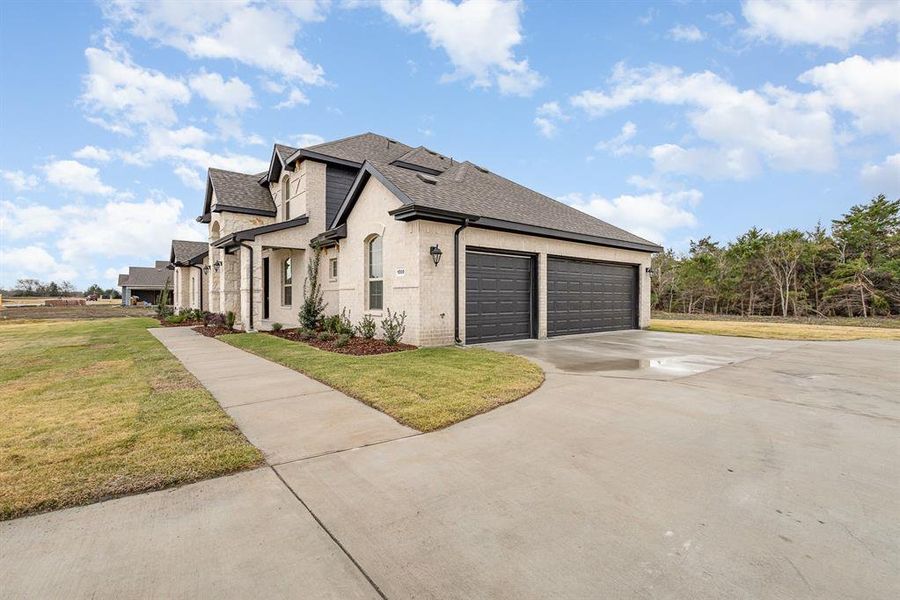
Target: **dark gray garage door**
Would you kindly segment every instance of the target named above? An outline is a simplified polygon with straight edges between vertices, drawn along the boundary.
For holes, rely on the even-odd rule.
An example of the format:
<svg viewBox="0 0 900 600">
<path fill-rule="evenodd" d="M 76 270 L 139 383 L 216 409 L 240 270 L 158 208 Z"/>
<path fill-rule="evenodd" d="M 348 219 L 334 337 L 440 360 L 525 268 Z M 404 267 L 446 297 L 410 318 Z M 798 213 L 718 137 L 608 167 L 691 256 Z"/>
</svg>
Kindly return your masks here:
<svg viewBox="0 0 900 600">
<path fill-rule="evenodd" d="M 533 271 L 533 262 L 531 257 L 467 251 L 466 259 L 466 343 L 476 343 L 527 338 L 532 337 L 533 291 L 532 275 Z"/>
<path fill-rule="evenodd" d="M 636 299 L 638 294 L 637 285 L 637 267 L 630 265 L 621 265 L 552 257 L 548 261 L 547 273 L 548 297 L 548 336 L 628 329 L 637 327 Z"/>
</svg>

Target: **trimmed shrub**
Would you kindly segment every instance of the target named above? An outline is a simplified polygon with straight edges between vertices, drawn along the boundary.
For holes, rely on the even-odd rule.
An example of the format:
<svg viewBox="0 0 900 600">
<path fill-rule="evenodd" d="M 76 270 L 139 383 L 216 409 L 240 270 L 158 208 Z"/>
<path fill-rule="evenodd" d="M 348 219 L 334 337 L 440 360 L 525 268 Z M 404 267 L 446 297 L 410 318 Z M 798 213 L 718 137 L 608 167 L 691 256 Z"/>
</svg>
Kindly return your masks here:
<svg viewBox="0 0 900 600">
<path fill-rule="evenodd" d="M 357 325 L 356 328 L 357 335 L 365 339 L 371 339 L 375 336 L 377 325 L 374 319 L 369 315 L 364 315 Z"/>
<path fill-rule="evenodd" d="M 271 326 L 272 331 L 277 332 L 278 332 L 283 328 L 282 324 L 278 322 L 274 322 Z"/>
<path fill-rule="evenodd" d="M 335 343 L 335 347 L 344 347 L 350 342 L 351 336 L 347 334 L 341 334 L 336 338 Z"/>
<path fill-rule="evenodd" d="M 327 331 L 322 331 L 317 336 L 320 341 L 329 341 L 333 340 L 336 336 L 332 333 Z"/>
<path fill-rule="evenodd" d="M 405 333 L 405 325 L 406 315 L 405 311 L 398 313 L 392 313 L 390 309 L 387 309 L 385 318 L 381 322 L 382 329 L 384 333 L 384 340 L 386 344 L 393 346 L 399 343 Z"/>
<path fill-rule="evenodd" d="M 225 316 L 224 321 L 225 326 L 230 330 L 234 329 L 236 318 L 234 311 L 228 311 Z"/>
</svg>

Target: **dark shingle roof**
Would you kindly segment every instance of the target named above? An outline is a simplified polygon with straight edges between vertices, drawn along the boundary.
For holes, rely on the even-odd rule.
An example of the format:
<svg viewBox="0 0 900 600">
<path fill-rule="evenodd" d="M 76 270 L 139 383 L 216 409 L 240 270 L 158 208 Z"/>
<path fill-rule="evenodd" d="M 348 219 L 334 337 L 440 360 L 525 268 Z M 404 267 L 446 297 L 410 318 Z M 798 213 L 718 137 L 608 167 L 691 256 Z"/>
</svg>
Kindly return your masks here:
<svg viewBox="0 0 900 600">
<path fill-rule="evenodd" d="M 170 287 L 172 283 L 172 271 L 164 267 L 169 263 L 166 261 L 155 261 L 157 266 L 151 267 L 129 267 L 129 272 L 125 283 L 121 282 L 122 275 L 120 275 L 120 285 L 126 285 L 131 288 L 146 289 L 159 288 L 163 288 L 168 280 Z"/>
<path fill-rule="evenodd" d="M 274 215 L 276 209 L 268 188 L 259 183 L 260 175 L 244 174 L 212 168 L 208 169 L 211 183 L 216 196 L 216 202 L 210 209 L 215 210 L 217 205 L 241 208 L 253 210 L 270 212 Z"/>
<path fill-rule="evenodd" d="M 203 242 L 180 240 L 172 240 L 172 258 L 174 263 L 179 264 L 185 264 L 189 261 L 208 252 L 209 246 L 207 242 Z"/>
<path fill-rule="evenodd" d="M 412 147 L 383 136 L 371 132 L 308 147 L 307 149 L 311 151 L 345 160 L 361 163 L 367 160 L 388 163 L 411 151 Z"/>
<path fill-rule="evenodd" d="M 283 162 L 287 161 L 289 157 L 297 151 L 297 148 L 292 147 L 276 143 L 274 146 L 276 151 Z"/>
<path fill-rule="evenodd" d="M 420 146 L 411 150 L 405 154 L 397 158 L 394 162 L 401 163 L 406 163 L 426 167 L 426 168 L 443 172 L 452 166 L 453 162 L 451 158 L 446 157 L 430 150 L 423 146 Z"/>
<path fill-rule="evenodd" d="M 423 175 L 411 170 L 391 165 L 372 163 L 374 167 L 407 196 L 414 206 L 448 211 L 521 224 L 638 244 L 655 245 L 646 240 L 576 209 L 481 168 L 467 161 L 462 163 L 456 163 L 438 176 Z"/>
</svg>

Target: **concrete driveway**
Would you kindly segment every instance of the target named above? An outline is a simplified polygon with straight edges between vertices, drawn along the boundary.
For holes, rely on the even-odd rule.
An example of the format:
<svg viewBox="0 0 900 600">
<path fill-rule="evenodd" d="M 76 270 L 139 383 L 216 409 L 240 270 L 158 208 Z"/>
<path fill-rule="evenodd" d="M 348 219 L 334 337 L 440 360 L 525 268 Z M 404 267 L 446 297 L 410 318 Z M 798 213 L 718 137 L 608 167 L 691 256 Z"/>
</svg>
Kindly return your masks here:
<svg viewBox="0 0 900 600">
<path fill-rule="evenodd" d="M 494 346 L 538 360 L 548 373 L 545 384 L 528 397 L 442 431 L 275 465 L 265 470 L 141 496 L 0 524 L 0 596 L 113 595 L 115 590 L 146 596 L 245 597 L 256 581 L 267 597 L 378 596 L 389 598 L 893 598 L 900 583 L 900 345 L 892 342 L 793 343 L 637 331 Z"/>
</svg>

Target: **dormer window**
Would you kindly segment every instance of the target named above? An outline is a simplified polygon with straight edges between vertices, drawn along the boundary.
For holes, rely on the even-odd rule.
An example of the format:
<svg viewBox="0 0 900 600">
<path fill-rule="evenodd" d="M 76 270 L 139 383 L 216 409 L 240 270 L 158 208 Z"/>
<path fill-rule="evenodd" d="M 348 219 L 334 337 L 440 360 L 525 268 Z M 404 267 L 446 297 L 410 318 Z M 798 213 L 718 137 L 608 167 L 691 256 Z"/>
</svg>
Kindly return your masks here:
<svg viewBox="0 0 900 600">
<path fill-rule="evenodd" d="M 282 220 L 286 221 L 290 219 L 290 178 L 288 174 L 284 174 L 281 185 L 282 189 L 281 193 L 282 209 Z"/>
</svg>

